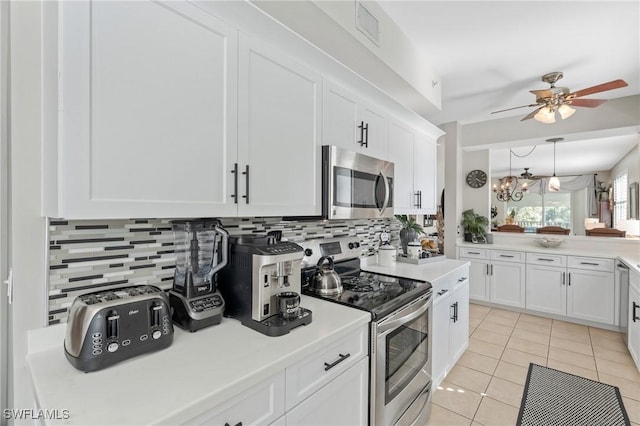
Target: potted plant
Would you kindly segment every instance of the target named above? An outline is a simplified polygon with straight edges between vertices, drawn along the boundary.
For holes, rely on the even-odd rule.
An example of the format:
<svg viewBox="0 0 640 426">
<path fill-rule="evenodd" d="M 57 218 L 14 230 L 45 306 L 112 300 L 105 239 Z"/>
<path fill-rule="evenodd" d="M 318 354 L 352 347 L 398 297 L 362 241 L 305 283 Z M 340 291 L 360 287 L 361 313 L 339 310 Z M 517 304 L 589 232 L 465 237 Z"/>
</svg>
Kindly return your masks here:
<svg viewBox="0 0 640 426">
<path fill-rule="evenodd" d="M 400 238 L 402 249 L 404 254 L 407 254 L 407 248 L 408 242 L 413 241 L 417 241 L 419 235 L 424 233 L 422 226 L 418 223 L 416 221 L 415 217 L 409 217 L 406 215 L 395 215 L 396 219 L 401 223 L 402 227 L 400 231 Z"/>
<path fill-rule="evenodd" d="M 484 242 L 487 233 L 486 228 L 489 224 L 488 218 L 475 213 L 473 209 L 470 209 L 462 212 L 462 224 L 464 228 L 464 237 L 465 241 L 474 242 Z"/>
</svg>

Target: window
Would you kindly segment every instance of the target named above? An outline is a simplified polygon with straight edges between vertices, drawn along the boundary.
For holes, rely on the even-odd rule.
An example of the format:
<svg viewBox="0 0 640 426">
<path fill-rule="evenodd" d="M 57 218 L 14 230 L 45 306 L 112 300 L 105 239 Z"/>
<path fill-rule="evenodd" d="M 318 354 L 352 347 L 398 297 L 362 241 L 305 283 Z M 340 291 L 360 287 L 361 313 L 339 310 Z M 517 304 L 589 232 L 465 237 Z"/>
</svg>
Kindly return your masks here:
<svg viewBox="0 0 640 426">
<path fill-rule="evenodd" d="M 628 188 L 627 171 L 625 173 L 616 177 L 613 183 L 613 221 L 614 219 L 613 227 L 617 227 L 623 221 L 627 219 L 627 186 Z"/>
<path fill-rule="evenodd" d="M 508 205 L 506 209 L 506 214 L 508 215 L 515 209 L 515 223 L 525 228 L 525 232 L 535 232 L 535 228 L 546 226 L 558 226 L 571 229 L 571 193 L 553 193 L 547 193 L 543 195 L 534 193 L 528 193 L 520 202 Z"/>
</svg>

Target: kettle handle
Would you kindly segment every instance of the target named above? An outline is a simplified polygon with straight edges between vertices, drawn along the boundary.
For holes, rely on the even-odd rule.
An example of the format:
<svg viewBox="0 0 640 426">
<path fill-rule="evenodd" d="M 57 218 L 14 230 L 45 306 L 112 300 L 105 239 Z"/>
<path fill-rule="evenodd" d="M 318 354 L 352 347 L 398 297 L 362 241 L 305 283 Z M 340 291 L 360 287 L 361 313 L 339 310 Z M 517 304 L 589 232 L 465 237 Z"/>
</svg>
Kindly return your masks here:
<svg viewBox="0 0 640 426">
<path fill-rule="evenodd" d="M 326 259 L 327 261 L 328 259 L 329 267 L 332 271 L 334 267 L 334 261 L 332 257 L 328 256 L 324 256 L 319 259 L 317 264 L 317 268 L 321 269 Z"/>
</svg>

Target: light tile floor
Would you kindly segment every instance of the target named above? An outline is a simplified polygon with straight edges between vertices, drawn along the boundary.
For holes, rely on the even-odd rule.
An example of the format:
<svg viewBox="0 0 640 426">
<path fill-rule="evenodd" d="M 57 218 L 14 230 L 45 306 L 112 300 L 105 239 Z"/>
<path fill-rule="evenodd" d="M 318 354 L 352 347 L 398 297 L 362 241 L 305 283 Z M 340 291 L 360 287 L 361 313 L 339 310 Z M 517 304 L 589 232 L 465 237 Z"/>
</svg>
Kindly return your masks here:
<svg viewBox="0 0 640 426">
<path fill-rule="evenodd" d="M 640 375 L 629 354 L 621 333 L 510 311 L 470 304 L 469 347 L 435 392 L 433 398 L 432 413 L 428 424 L 435 426 L 492 426 L 515 425 L 517 418 L 529 364 L 531 362 L 613 385 L 619 387 L 628 414 L 633 426 L 640 426 Z"/>
</svg>

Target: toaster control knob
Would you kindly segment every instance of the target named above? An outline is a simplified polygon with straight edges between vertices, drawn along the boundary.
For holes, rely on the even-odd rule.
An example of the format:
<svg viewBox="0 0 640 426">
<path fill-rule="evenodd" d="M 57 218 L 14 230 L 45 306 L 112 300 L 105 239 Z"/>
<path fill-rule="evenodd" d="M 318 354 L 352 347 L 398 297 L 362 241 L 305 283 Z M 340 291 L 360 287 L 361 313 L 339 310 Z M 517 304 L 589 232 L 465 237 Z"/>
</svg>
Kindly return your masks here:
<svg viewBox="0 0 640 426">
<path fill-rule="evenodd" d="M 162 333 L 160 330 L 157 330 L 152 333 L 153 340 L 154 339 L 159 339 L 161 337 Z"/>
<path fill-rule="evenodd" d="M 118 350 L 119 346 L 117 342 L 111 342 L 107 347 L 107 351 L 110 352 L 114 352 Z"/>
</svg>

